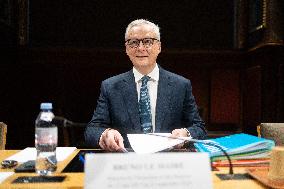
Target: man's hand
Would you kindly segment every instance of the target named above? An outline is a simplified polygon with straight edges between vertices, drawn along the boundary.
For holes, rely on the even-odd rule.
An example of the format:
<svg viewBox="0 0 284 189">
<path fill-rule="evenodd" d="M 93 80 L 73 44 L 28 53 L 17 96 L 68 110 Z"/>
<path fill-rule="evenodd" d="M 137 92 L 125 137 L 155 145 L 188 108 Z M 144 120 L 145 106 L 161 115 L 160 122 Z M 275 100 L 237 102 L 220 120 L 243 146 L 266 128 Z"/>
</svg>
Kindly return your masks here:
<svg viewBox="0 0 284 189">
<path fill-rule="evenodd" d="M 187 137 L 188 135 L 187 131 L 184 129 L 174 129 L 172 132 L 171 138 L 172 137 Z M 184 145 L 184 143 L 180 144 L 173 147 L 179 149 L 182 148 Z"/>
<path fill-rule="evenodd" d="M 124 147 L 123 138 L 120 133 L 116 130 L 112 129 L 106 129 L 102 134 L 100 138 L 99 144 L 101 148 L 107 151 L 123 151 L 121 150 L 125 149 Z"/>
</svg>

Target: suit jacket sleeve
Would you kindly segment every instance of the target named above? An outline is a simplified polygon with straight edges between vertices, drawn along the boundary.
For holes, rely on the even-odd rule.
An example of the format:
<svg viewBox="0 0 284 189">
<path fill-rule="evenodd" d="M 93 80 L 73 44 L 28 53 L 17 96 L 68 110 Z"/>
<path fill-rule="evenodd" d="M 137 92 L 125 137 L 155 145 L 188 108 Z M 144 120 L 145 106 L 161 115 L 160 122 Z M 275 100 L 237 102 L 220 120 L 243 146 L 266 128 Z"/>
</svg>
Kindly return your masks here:
<svg viewBox="0 0 284 189">
<path fill-rule="evenodd" d="M 96 147 L 100 147 L 98 145 L 100 137 L 104 130 L 110 127 L 110 122 L 109 109 L 109 105 L 107 96 L 108 96 L 106 88 L 106 85 L 103 81 L 101 87 L 101 92 L 98 100 L 96 109 L 91 120 L 88 124 L 85 131 L 85 141 L 88 146 Z"/>
<path fill-rule="evenodd" d="M 196 139 L 203 139 L 207 138 L 207 132 L 205 128 L 205 124 L 201 118 L 200 118 L 198 110 L 194 97 L 192 93 L 192 87 L 190 81 L 188 80 L 186 88 L 186 92 L 184 102 L 183 112 L 183 116 L 182 120 L 183 124 L 189 131 L 192 137 Z"/>
</svg>

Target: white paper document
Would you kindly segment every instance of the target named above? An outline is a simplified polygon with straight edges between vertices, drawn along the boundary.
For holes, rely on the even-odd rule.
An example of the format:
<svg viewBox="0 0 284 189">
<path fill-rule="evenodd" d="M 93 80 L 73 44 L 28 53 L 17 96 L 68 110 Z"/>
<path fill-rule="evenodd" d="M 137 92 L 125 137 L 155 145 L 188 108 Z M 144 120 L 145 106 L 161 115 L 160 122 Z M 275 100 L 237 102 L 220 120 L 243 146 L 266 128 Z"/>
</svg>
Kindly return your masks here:
<svg viewBox="0 0 284 189">
<path fill-rule="evenodd" d="M 0 183 L 2 183 L 5 179 L 14 174 L 14 172 L 0 172 Z"/>
<path fill-rule="evenodd" d="M 36 149 L 31 147 L 27 147 L 19 152 L 5 159 L 10 160 L 15 160 L 19 162 L 25 162 L 31 160 L 35 160 L 36 158 Z M 76 148 L 77 147 L 57 147 L 56 150 L 56 155 L 57 161 L 62 161 L 68 157 Z"/>
<path fill-rule="evenodd" d="M 128 139 L 132 148 L 136 153 L 140 154 L 153 153 L 165 150 L 170 149 L 176 145 L 180 144 L 184 142 L 184 140 L 169 138 L 167 138 L 171 136 L 171 133 L 156 133 L 152 134 L 127 134 Z M 183 138 L 187 138 L 189 137 L 185 137 Z"/>
<path fill-rule="evenodd" d="M 103 154 L 86 154 L 84 189 L 91 189 L 98 188 L 103 189 L 182 189 L 213 189 L 212 177 L 209 160 L 209 155 L 206 153 L 186 153 L 164 152 L 166 153 L 144 154 L 129 153 Z"/>
</svg>

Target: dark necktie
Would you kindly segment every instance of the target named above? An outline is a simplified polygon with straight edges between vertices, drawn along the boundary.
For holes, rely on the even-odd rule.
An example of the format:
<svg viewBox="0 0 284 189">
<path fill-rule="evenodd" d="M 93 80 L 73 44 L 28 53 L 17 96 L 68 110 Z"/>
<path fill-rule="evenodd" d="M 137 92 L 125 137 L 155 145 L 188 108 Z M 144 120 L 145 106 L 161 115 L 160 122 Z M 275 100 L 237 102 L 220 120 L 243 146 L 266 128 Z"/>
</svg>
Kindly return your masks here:
<svg viewBox="0 0 284 189">
<path fill-rule="evenodd" d="M 139 109 L 139 113 L 141 126 L 144 133 L 148 133 L 152 131 L 152 119 L 150 102 L 149 91 L 148 93 L 147 82 L 149 81 L 150 77 L 145 75 L 145 76 L 142 77 L 142 84 L 140 90 Z"/>
</svg>

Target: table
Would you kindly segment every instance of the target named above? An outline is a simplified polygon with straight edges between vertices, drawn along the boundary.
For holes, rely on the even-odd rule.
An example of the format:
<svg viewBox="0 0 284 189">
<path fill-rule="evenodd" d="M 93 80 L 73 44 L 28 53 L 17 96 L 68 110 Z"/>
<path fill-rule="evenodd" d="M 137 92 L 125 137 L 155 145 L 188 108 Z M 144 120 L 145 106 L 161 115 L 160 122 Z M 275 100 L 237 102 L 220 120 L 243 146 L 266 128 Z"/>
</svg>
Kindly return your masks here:
<svg viewBox="0 0 284 189">
<path fill-rule="evenodd" d="M 9 177 L 4 181 L 0 185 L 0 189 L 20 189 L 18 188 L 25 189 L 32 188 L 51 189 L 49 188 L 56 189 L 82 189 L 84 185 L 84 173 L 60 173 L 76 155 L 80 150 L 76 149 L 68 158 L 63 161 L 58 163 L 57 172 L 56 170 L 55 175 L 66 175 L 64 182 L 58 183 L 45 183 L 29 184 L 31 183 L 25 184 L 10 184 L 13 180 L 20 176 L 36 176 L 36 173 L 16 173 Z M 228 168 L 219 168 L 219 171 L 213 171 L 212 173 L 213 183 L 214 189 L 241 189 L 265 189 L 266 187 L 257 181 L 252 179 L 240 180 L 230 180 L 224 181 L 219 179 L 215 174 L 222 173 L 228 173 Z M 14 154 L 20 151 L 18 150 L 0 150 L 0 161 L 1 161 Z M 246 173 L 245 168 L 241 167 L 234 168 L 234 173 Z M 13 169 L 0 169 L 0 172 L 6 172 L 13 171 Z"/>
</svg>

